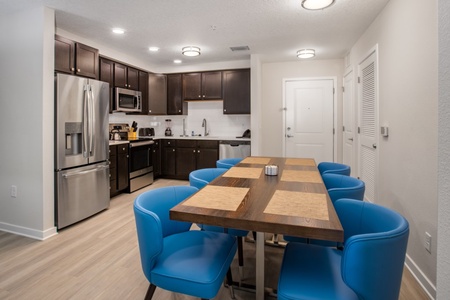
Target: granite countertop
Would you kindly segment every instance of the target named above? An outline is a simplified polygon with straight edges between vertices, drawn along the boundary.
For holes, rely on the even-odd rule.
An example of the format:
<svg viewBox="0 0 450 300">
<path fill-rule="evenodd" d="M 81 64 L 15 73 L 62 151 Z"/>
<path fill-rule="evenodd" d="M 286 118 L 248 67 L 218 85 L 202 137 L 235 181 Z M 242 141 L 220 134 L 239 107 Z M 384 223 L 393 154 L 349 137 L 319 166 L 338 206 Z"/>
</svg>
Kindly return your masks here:
<svg viewBox="0 0 450 300">
<path fill-rule="evenodd" d="M 251 139 L 249 138 L 240 138 L 233 136 L 234 137 L 226 136 L 205 136 L 207 137 L 201 136 L 179 136 L 173 135 L 175 136 L 155 136 L 154 135 L 153 140 L 167 139 L 174 139 L 195 140 L 216 140 L 237 141 L 251 141 Z M 126 144 L 130 142 L 127 140 L 110 140 L 108 145 L 113 145 Z"/>
</svg>

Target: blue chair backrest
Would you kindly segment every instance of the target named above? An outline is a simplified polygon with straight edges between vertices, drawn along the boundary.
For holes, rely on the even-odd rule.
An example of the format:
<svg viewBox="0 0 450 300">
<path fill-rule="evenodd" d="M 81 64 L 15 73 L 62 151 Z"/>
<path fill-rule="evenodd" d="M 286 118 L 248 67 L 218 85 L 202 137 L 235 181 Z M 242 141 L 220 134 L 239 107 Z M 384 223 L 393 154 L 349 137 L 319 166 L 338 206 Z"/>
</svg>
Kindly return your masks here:
<svg viewBox="0 0 450 300">
<path fill-rule="evenodd" d="M 331 162 L 322 162 L 318 164 L 318 169 L 321 175 L 329 173 L 335 174 L 339 174 L 343 175 L 350 176 L 351 170 L 350 166 L 343 164 Z"/>
<path fill-rule="evenodd" d="M 229 169 L 244 159 L 242 158 L 227 158 L 225 159 L 221 159 L 216 161 L 216 167 L 219 168 L 224 168 Z"/>
<path fill-rule="evenodd" d="M 199 190 L 197 188 L 189 186 L 171 186 L 148 191 L 141 194 L 134 200 L 134 212 L 141 259 L 142 268 L 147 278 L 150 278 L 150 273 L 154 265 L 155 260 L 162 251 L 163 247 L 163 238 L 169 235 L 187 231 L 191 228 L 192 223 L 176 221 L 170 220 L 169 214 L 169 210 L 176 205 Z"/>
<path fill-rule="evenodd" d="M 400 214 L 386 207 L 362 201 L 355 201 L 351 199 L 341 199 L 335 202 L 335 208 L 344 230 L 344 250 L 341 265 L 341 274 L 345 283 L 357 293 L 360 299 L 372 300 L 379 299 L 398 299 L 401 283 L 409 233 L 409 225 L 407 220 Z"/>
<path fill-rule="evenodd" d="M 357 200 L 363 200 L 364 198 L 365 186 L 364 182 L 356 178 L 344 175 L 334 174 L 323 174 L 322 178 L 325 185 L 328 191 L 330 198 L 333 203 L 337 200 L 343 198 L 349 198 Z"/>
<path fill-rule="evenodd" d="M 201 169 L 192 171 L 189 175 L 189 179 L 190 185 L 200 189 L 207 185 L 207 184 L 215 179 L 227 171 L 229 169 L 221 168 L 204 168 L 206 169 Z"/>
</svg>

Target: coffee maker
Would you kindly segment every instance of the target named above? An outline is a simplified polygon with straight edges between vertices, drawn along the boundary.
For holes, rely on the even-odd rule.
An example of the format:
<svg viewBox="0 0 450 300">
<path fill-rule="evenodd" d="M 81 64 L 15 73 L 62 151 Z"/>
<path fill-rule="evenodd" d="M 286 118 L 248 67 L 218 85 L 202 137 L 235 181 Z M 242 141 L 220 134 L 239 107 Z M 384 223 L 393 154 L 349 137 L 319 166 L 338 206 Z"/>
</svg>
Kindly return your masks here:
<svg viewBox="0 0 450 300">
<path fill-rule="evenodd" d="M 172 132 L 170 127 L 171 125 L 171 119 L 166 119 L 165 122 L 166 120 L 166 125 L 165 136 L 172 136 Z"/>
</svg>

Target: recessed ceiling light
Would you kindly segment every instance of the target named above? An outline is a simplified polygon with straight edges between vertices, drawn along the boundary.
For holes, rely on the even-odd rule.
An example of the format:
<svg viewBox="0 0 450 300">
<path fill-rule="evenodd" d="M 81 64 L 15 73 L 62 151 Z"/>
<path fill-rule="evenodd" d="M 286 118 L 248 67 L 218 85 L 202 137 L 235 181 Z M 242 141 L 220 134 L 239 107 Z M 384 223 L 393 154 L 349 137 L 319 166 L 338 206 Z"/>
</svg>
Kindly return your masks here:
<svg viewBox="0 0 450 300">
<path fill-rule="evenodd" d="M 297 51 L 297 57 L 300 58 L 304 59 L 311 58 L 315 56 L 315 50 L 313 49 L 302 49 Z"/>
<path fill-rule="evenodd" d="M 195 46 L 187 46 L 182 48 L 182 54 L 186 56 L 196 56 L 200 55 L 200 48 Z"/>
<path fill-rule="evenodd" d="M 318 10 L 326 8 L 332 5 L 335 1 L 336 0 L 302 0 L 302 4 L 301 2 L 302 7 L 308 10 Z"/>
<path fill-rule="evenodd" d="M 112 29 L 113 33 L 118 34 L 124 34 L 125 30 L 121 28 L 114 28 Z"/>
<path fill-rule="evenodd" d="M 159 48 L 157 47 L 149 47 L 149 51 L 154 52 L 158 52 L 159 50 Z"/>
<path fill-rule="evenodd" d="M 182 61 L 178 59 L 175 59 L 173 62 L 177 64 L 183 63 L 182 62 Z"/>
</svg>

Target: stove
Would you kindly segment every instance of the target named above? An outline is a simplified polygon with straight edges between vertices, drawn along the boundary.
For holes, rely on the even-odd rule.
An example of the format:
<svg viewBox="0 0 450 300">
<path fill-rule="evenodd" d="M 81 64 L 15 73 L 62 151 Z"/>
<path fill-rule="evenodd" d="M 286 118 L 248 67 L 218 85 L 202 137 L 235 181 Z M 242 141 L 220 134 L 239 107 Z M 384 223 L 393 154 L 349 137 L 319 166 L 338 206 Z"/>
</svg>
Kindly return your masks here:
<svg viewBox="0 0 450 300">
<path fill-rule="evenodd" d="M 153 138 L 149 136 L 141 137 L 129 137 L 130 126 L 127 124 L 109 124 L 110 136 L 112 139 L 116 133 L 120 136 L 121 140 L 125 140 L 129 141 L 129 186 L 128 190 L 130 193 L 153 183 L 153 171 L 152 156 L 154 143 Z"/>
</svg>

